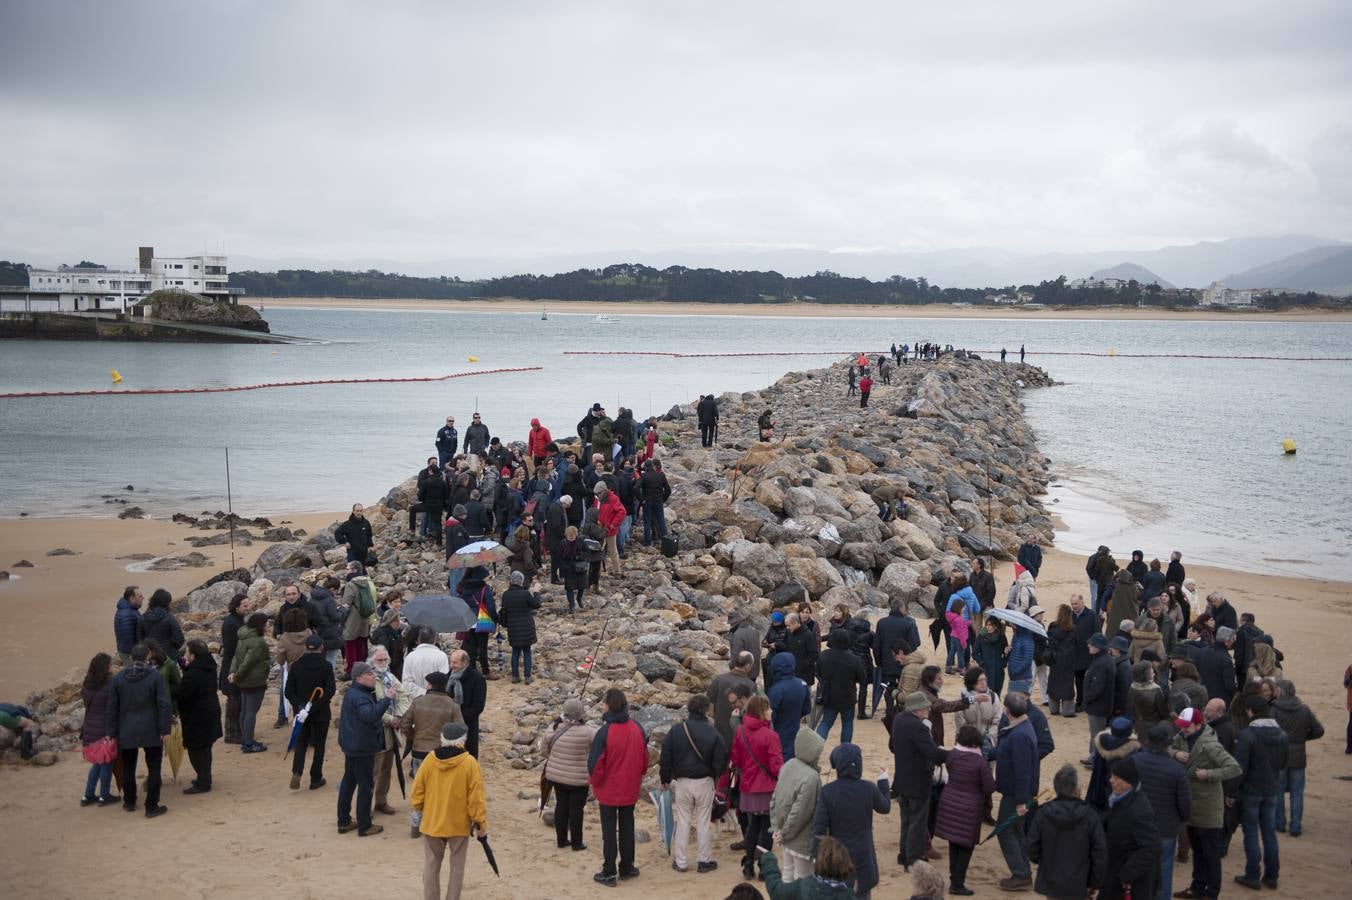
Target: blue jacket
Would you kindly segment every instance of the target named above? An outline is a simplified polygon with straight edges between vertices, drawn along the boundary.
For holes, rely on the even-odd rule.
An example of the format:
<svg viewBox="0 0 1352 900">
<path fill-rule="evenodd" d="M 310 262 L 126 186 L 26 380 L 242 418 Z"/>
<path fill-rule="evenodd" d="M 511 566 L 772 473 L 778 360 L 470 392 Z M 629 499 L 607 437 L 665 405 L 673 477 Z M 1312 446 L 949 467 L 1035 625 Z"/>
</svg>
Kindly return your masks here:
<svg viewBox="0 0 1352 900">
<path fill-rule="evenodd" d="M 873 834 L 873 813 L 887 815 L 891 810 L 889 782 L 885 779 L 870 783 L 862 780 L 862 754 L 859 747 L 851 743 L 837 745 L 830 755 L 830 763 L 839 777 L 821 788 L 812 823 L 813 849 L 815 853 L 818 837 L 829 835 L 840 841 L 848 850 L 855 869 L 852 887 L 858 894 L 869 891 L 880 882 Z"/>
<path fill-rule="evenodd" d="M 1029 680 L 1033 677 L 1033 667 L 1035 644 L 1032 633 L 1023 628 L 1015 627 L 1010 652 L 1007 659 L 1007 674 L 1010 681 Z"/>
<path fill-rule="evenodd" d="M 450 456 L 455 456 L 458 445 L 458 432 L 456 428 L 452 426 L 444 426 L 437 431 L 436 440 L 436 449 Z"/>
<path fill-rule="evenodd" d="M 117 651 L 121 653 L 129 653 L 134 645 L 141 639 L 142 635 L 139 613 L 125 597 L 118 600 L 114 620 L 114 628 Z"/>
<path fill-rule="evenodd" d="M 1020 804 L 1028 804 L 1037 794 L 1040 779 L 1040 763 L 1036 736 L 1032 723 L 1026 720 L 1001 732 L 996 751 L 996 790 Z"/>
<path fill-rule="evenodd" d="M 392 697 L 376 701 L 373 689 L 359 684 L 351 684 L 344 697 L 341 709 L 338 735 L 340 748 L 347 756 L 369 756 L 386 749 L 384 743 L 383 715 L 391 707 Z"/>
<path fill-rule="evenodd" d="M 965 586 L 959 590 L 952 593 L 947 601 L 950 607 L 954 599 L 959 599 L 963 600 L 965 605 L 964 614 L 964 619 L 970 622 L 974 617 L 980 613 L 980 603 L 974 592 L 970 586 Z"/>
<path fill-rule="evenodd" d="M 794 759 L 794 743 L 800 727 L 800 720 L 811 711 L 811 698 L 807 686 L 801 679 L 794 677 L 795 657 L 790 652 L 779 652 L 773 657 L 771 663 L 772 685 L 767 693 L 771 707 L 773 727 L 781 742 L 785 760 Z"/>
</svg>

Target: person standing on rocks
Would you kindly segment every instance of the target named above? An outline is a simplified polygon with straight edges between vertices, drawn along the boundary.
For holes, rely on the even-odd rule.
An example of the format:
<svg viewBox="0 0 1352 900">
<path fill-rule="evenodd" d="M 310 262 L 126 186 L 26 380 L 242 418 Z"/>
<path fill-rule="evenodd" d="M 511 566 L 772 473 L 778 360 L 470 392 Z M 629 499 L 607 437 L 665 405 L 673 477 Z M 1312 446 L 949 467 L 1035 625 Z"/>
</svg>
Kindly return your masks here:
<svg viewBox="0 0 1352 900">
<path fill-rule="evenodd" d="M 634 864 L 635 849 L 634 809 L 648 764 L 647 737 L 640 725 L 629 718 L 627 699 L 621 689 L 609 688 L 604 697 L 606 711 L 603 716 L 603 724 L 593 740 L 588 760 L 589 781 L 599 806 L 603 845 L 603 867 L 592 880 L 606 886 L 615 886 L 618 880 L 628 880 L 639 876 L 639 870 Z"/>
<path fill-rule="evenodd" d="M 906 485 L 901 483 L 888 483 L 880 486 L 871 491 L 870 497 L 878 508 L 880 519 L 885 522 L 891 521 L 895 517 L 905 518 L 906 512 L 905 498 L 906 494 Z"/>
<path fill-rule="evenodd" d="M 435 672 L 446 673 L 451 669 L 448 655 L 438 646 L 436 630 L 428 626 L 412 627 L 416 636 L 416 646 L 405 658 L 402 673 L 404 688 L 412 702 L 424 693 L 424 685 L 428 676 Z"/>
<path fill-rule="evenodd" d="M 1020 354 L 1020 364 L 1024 363 L 1025 357 L 1025 347 L 1021 344 L 1019 352 Z"/>
<path fill-rule="evenodd" d="M 300 710 L 309 702 L 311 708 L 297 735 L 292 762 L 291 790 L 299 790 L 308 750 L 313 749 L 310 771 L 309 790 L 316 790 L 324 785 L 323 768 L 326 740 L 331 721 L 330 704 L 336 693 L 335 671 L 324 656 L 324 642 L 319 636 L 312 634 L 305 641 L 305 654 L 291 667 L 285 689 L 286 697 L 295 710 Z"/>
<path fill-rule="evenodd" d="M 664 508 L 672 493 L 670 485 L 659 461 L 649 460 L 644 463 L 644 471 L 639 481 L 638 492 L 643 506 L 644 538 L 643 542 L 645 547 L 651 546 L 654 540 L 659 541 L 667 535 L 667 528 Z"/>
<path fill-rule="evenodd" d="M 542 605 L 540 597 L 525 586 L 526 577 L 521 571 L 513 571 L 510 576 L 510 587 L 502 596 L 499 613 L 500 622 L 507 630 L 511 656 L 512 684 L 521 683 L 521 663 L 524 659 L 525 684 L 532 684 L 532 649 L 537 640 L 535 613 Z"/>
<path fill-rule="evenodd" d="M 727 636 L 730 660 L 735 660 L 741 651 L 747 651 L 753 657 L 753 664 L 747 676 L 754 685 L 760 673 L 760 662 L 759 653 L 762 637 L 743 609 L 733 609 L 728 615 L 730 630 Z"/>
<path fill-rule="evenodd" d="M 353 505 L 349 518 L 335 529 L 334 535 L 336 543 L 346 545 L 346 558 L 348 562 L 357 561 L 365 565 L 370 550 L 373 544 L 373 537 L 370 522 L 365 518 L 363 505 L 359 503 Z"/>
<path fill-rule="evenodd" d="M 758 440 L 761 442 L 767 442 L 771 440 L 773 436 L 773 426 L 772 413 L 771 409 L 767 408 L 760 415 L 757 420 L 758 434 Z"/>
<path fill-rule="evenodd" d="M 473 612 L 477 611 L 477 620 L 462 641 L 462 647 L 467 651 L 472 665 L 478 668 L 488 680 L 496 680 L 500 676 L 489 669 L 488 650 L 492 635 L 496 630 L 498 613 L 492 588 L 487 584 L 488 572 L 485 567 L 479 566 L 470 569 L 457 587 L 457 593 Z"/>
<path fill-rule="evenodd" d="M 145 643 L 138 643 L 130 650 L 131 664 L 118 673 L 111 682 L 106 709 L 107 735 L 117 740 L 123 772 L 123 810 L 135 811 L 137 786 L 136 769 L 138 750 L 143 752 L 147 770 L 145 785 L 145 816 L 150 819 L 168 811 L 160 802 L 161 770 L 164 743 L 171 731 L 171 702 L 159 672 L 148 663 L 149 651 Z"/>
<path fill-rule="evenodd" d="M 710 820 L 716 780 L 726 770 L 728 762 L 727 746 L 707 718 L 711 705 L 706 695 L 695 694 L 687 701 L 687 719 L 678 727 L 672 725 L 663 741 L 659 759 L 660 781 L 664 789 L 671 789 L 676 831 L 672 843 L 672 868 L 682 874 L 688 871 L 688 847 L 691 825 L 696 829 L 697 871 L 702 874 L 715 870 L 717 866 L 712 854 Z"/>
<path fill-rule="evenodd" d="M 859 382 L 860 404 L 860 408 L 867 408 L 870 395 L 873 385 L 873 380 L 866 372 Z"/>
<path fill-rule="evenodd" d="M 701 437 L 701 446 L 707 448 L 713 446 L 718 424 L 719 412 L 717 400 L 713 395 L 709 394 L 702 397 L 697 407 L 697 415 Z"/>
<path fill-rule="evenodd" d="M 372 823 L 372 800 L 376 755 L 384 748 L 383 733 L 383 719 L 394 702 L 392 697 L 377 699 L 375 695 L 376 674 L 367 662 L 357 662 L 352 669 L 352 684 L 344 695 L 339 721 L 339 745 L 345 756 L 345 766 L 337 800 L 337 825 L 339 835 L 354 830 L 362 837 L 380 833 L 384 827 Z M 356 796 L 356 821 L 351 817 L 354 792 Z"/>
<path fill-rule="evenodd" d="M 130 650 L 143 636 L 139 611 L 144 601 L 144 596 L 139 586 L 127 586 L 117 604 L 114 620 L 114 632 L 119 662 L 125 667 L 130 661 Z"/>
<path fill-rule="evenodd" d="M 527 445 L 528 454 L 527 458 L 532 476 L 541 467 L 549 454 L 548 447 L 553 441 L 552 436 L 548 428 L 542 425 L 538 418 L 532 418 L 528 434 Z"/>
<path fill-rule="evenodd" d="M 345 608 L 342 632 L 343 648 L 346 669 L 349 674 L 357 662 L 364 661 L 367 654 L 367 646 L 372 624 L 371 620 L 375 613 L 374 587 L 366 575 L 363 564 L 356 560 L 349 560 L 346 573 L 347 583 L 342 591 Z"/>
<path fill-rule="evenodd" d="M 464 441 L 466 454 L 482 460 L 491 441 L 489 429 L 483 424 L 480 413 L 476 412 L 472 415 L 472 422 L 466 431 Z"/>
<path fill-rule="evenodd" d="M 435 444 L 438 456 L 438 467 L 444 469 L 449 461 L 455 457 L 458 447 L 459 440 L 454 417 L 448 416 L 443 427 L 436 434 Z"/>
<path fill-rule="evenodd" d="M 176 661 L 184 643 L 184 635 L 179 621 L 170 610 L 172 596 L 169 591 L 161 588 L 153 592 L 150 598 L 147 611 L 141 618 L 142 640 L 153 639 L 164 652 L 166 659 Z"/>
<path fill-rule="evenodd" d="M 549 504 L 544 515 L 544 542 L 550 561 L 550 584 L 555 585 L 561 584 L 565 573 L 561 566 L 560 549 L 565 539 L 565 534 L 569 526 L 568 513 L 573 501 L 571 496 L 563 495 L 558 502 Z"/>
<path fill-rule="evenodd" d="M 851 397 L 857 395 L 856 381 L 857 375 L 855 367 L 852 362 L 847 369 L 847 397 Z"/>
<path fill-rule="evenodd" d="M 604 482 L 599 482 L 594 490 L 598 508 L 598 524 L 605 529 L 605 548 L 606 568 L 612 576 L 618 576 L 620 572 L 620 563 L 618 551 L 618 538 L 619 530 L 626 513 L 617 493 L 609 489 Z"/>
</svg>

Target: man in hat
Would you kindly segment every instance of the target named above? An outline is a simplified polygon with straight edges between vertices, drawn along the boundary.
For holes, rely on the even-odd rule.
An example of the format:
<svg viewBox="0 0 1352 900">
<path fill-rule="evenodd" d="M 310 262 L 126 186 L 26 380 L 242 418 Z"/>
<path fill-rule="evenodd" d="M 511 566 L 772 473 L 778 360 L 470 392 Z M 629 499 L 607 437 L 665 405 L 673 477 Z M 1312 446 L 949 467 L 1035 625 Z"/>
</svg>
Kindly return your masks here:
<svg viewBox="0 0 1352 900">
<path fill-rule="evenodd" d="M 487 838 L 486 796 L 482 772 L 478 761 L 466 751 L 468 729 L 461 722 L 449 722 L 442 727 L 438 747 L 419 769 L 412 788 L 411 807 L 421 814 L 420 829 L 424 838 L 423 900 L 438 900 L 440 893 L 440 873 L 443 860 L 449 849 L 450 873 L 445 895 L 448 900 L 460 898 L 470 837 Z"/>
<path fill-rule="evenodd" d="M 1090 655 L 1090 663 L 1085 675 L 1084 698 L 1084 710 L 1088 719 L 1090 739 L 1090 755 L 1081 762 L 1090 767 L 1095 753 L 1094 738 L 1105 729 L 1113 715 L 1116 686 L 1116 665 L 1114 657 L 1108 652 L 1109 642 L 1103 634 L 1096 633 L 1088 640 L 1088 651 Z"/>
<path fill-rule="evenodd" d="M 905 697 L 903 709 L 893 720 L 889 744 L 893 752 L 896 775 L 895 787 L 901 811 L 901 825 L 898 863 L 907 867 L 925 857 L 928 835 L 928 808 L 933 785 L 932 775 L 935 766 L 947 759 L 948 751 L 937 746 L 926 723 L 932 702 L 925 693 L 917 691 Z"/>
<path fill-rule="evenodd" d="M 1191 808 L 1187 822 L 1189 842 L 1192 854 L 1192 875 L 1190 887 L 1175 895 L 1186 900 L 1219 896 L 1221 876 L 1221 849 L 1224 820 L 1224 780 L 1239 776 L 1242 771 L 1237 761 L 1223 748 L 1214 731 L 1205 721 L 1203 711 L 1193 707 L 1185 708 L 1173 721 L 1179 730 L 1171 743 L 1171 754 L 1176 761 L 1185 766 L 1190 790 Z"/>
<path fill-rule="evenodd" d="M 1114 676 L 1113 715 L 1123 715 L 1130 716 L 1129 699 L 1132 680 L 1130 650 L 1130 639 L 1118 634 L 1109 643 L 1109 651 L 1114 663 Z"/>
<path fill-rule="evenodd" d="M 729 659 L 734 660 L 741 651 L 746 651 L 753 656 L 753 664 L 747 676 L 754 684 L 759 675 L 760 669 L 759 651 L 762 637 L 743 609 L 735 608 L 728 615 L 730 630 L 727 637 L 729 648 Z"/>
<path fill-rule="evenodd" d="M 362 837 L 383 832 L 383 826 L 371 824 L 376 754 L 384 750 L 383 719 L 394 702 L 393 696 L 378 700 L 375 695 L 376 673 L 368 662 L 356 662 L 352 668 L 352 683 L 344 696 L 339 723 L 339 745 L 345 756 L 345 766 L 337 803 L 338 833 L 343 834 L 355 829 Z M 352 818 L 352 806 L 354 790 L 356 794 L 356 823 Z"/>
<path fill-rule="evenodd" d="M 1134 756 L 1118 760 L 1113 764 L 1109 780 L 1111 793 L 1103 822 L 1107 845 L 1107 864 L 1102 894 L 1103 898 L 1147 898 L 1156 896 L 1159 873 L 1160 835 L 1149 799 L 1139 788 L 1141 780 Z"/>
<path fill-rule="evenodd" d="M 333 667 L 324 656 L 324 640 L 312 632 L 305 640 L 305 653 L 290 666 L 285 689 L 286 698 L 296 710 L 302 709 L 307 702 L 311 703 L 310 711 L 297 735 L 292 763 L 291 790 L 299 789 L 308 749 L 313 749 L 309 788 L 315 790 L 324 786 L 323 767 L 326 739 L 331 720 L 330 702 L 337 692 Z"/>
<path fill-rule="evenodd" d="M 1034 681 L 1038 687 L 1041 698 L 1041 705 L 1049 706 L 1048 684 L 1050 664 L 1045 661 L 1051 658 L 1048 649 L 1047 639 L 1034 633 Z M 1046 626 L 1046 610 L 1042 607 L 1035 604 L 1028 609 L 1027 614 L 1040 624 Z"/>
<path fill-rule="evenodd" d="M 1178 835 L 1191 813 L 1191 796 L 1185 767 L 1170 755 L 1171 730 L 1168 724 L 1161 722 L 1151 727 L 1145 735 L 1145 746 L 1131 757 L 1135 761 L 1140 777 L 1140 788 L 1150 801 L 1160 838 L 1159 897 L 1172 896 L 1173 871 Z"/>
<path fill-rule="evenodd" d="M 595 426 L 604 412 L 603 408 L 598 401 L 592 404 L 586 415 L 579 422 L 576 430 L 582 444 L 581 460 L 590 460 L 592 449 L 592 438 Z"/>
<path fill-rule="evenodd" d="M 998 835 L 999 847 L 1012 874 L 999 882 L 1000 889 L 1010 891 L 1023 891 L 1032 887 L 1032 873 L 1026 847 L 1025 818 L 1029 805 L 1037 795 L 1040 781 L 1040 761 L 1036 734 L 1028 718 L 1029 700 L 1023 693 L 1008 693 L 1003 701 L 1009 721 L 1000 734 L 996 749 L 996 790 L 1000 792 L 1001 798 L 996 819 L 1000 824 L 1012 818 L 1012 825 Z"/>
</svg>

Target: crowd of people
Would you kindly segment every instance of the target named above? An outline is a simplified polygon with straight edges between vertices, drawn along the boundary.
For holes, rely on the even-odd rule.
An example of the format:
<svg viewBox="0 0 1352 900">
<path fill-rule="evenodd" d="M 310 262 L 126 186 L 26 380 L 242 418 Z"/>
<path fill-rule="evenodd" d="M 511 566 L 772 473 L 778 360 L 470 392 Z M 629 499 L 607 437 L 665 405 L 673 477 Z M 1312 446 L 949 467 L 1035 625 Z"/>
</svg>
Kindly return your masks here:
<svg viewBox="0 0 1352 900">
<path fill-rule="evenodd" d="M 645 734 L 619 688 L 605 689 L 600 723 L 590 723 L 582 699 L 567 700 L 545 741 L 541 807 L 552 794 L 556 846 L 581 853 L 588 797 L 597 802 L 602 845 L 597 885 L 612 887 L 635 878 L 635 810 L 645 778 L 654 773 L 672 805 L 671 867 L 680 874 L 717 871 L 714 841 L 724 823 L 736 822 L 742 881 L 729 896 L 786 897 L 869 897 L 881 878 L 875 821 L 898 807 L 897 861 L 914 879 L 917 896 L 972 895 L 967 873 L 984 828 L 992 828 L 1009 873 L 998 888 L 1061 897 L 1216 897 L 1232 834 L 1242 829 L 1245 866 L 1234 882 L 1249 888 L 1276 887 L 1280 876 L 1278 833 L 1302 834 L 1307 741 L 1322 737 L 1323 727 L 1281 671 L 1282 653 L 1249 611 L 1240 615 L 1218 591 L 1201 598 L 1175 552 L 1166 566 L 1138 552 L 1121 568 L 1105 546 L 1085 563 L 1090 601 L 1076 592 L 1052 612 L 1037 601 L 1042 551 L 1028 535 L 1000 616 L 995 581 L 981 558 L 954 568 L 936 587 L 927 651 L 917 622 L 899 602 L 875 622 L 844 604 L 820 613 L 809 598 L 774 609 L 764 627 L 753 609 L 729 610 L 728 668 L 688 701 L 684 718 L 667 729 L 652 773 Z M 409 836 L 424 839 L 424 897 L 442 896 L 442 869 L 450 862 L 445 897 L 459 897 L 469 841 L 489 833 L 479 724 L 489 699 L 491 639 L 506 631 L 512 682 L 532 682 L 540 583 L 563 585 L 570 614 L 626 553 L 632 521 L 643 518 L 645 546 L 663 538 L 669 486 L 661 470 L 655 424 L 622 426 L 595 403 L 577 429 L 583 452 L 560 446 L 535 419 L 522 449 L 504 446 L 475 415 L 462 451 L 450 417 L 418 483 L 405 538 L 437 542 L 449 559 L 462 547 L 494 536 L 510 550 L 501 598 L 486 567 L 449 567 L 448 585 L 479 617 L 456 641 L 403 619 L 399 594 L 380 595 L 371 576 L 373 533 L 360 504 L 334 532 L 348 559 L 345 577 L 279 585 L 281 608 L 269 618 L 272 585 L 261 580 L 231 600 L 222 626 L 219 661 L 201 640 L 186 641 L 167 592 L 128 587 L 115 606 L 113 655 L 93 657 L 81 691 L 87 712 L 81 737 L 90 766 L 80 804 L 138 809 L 137 765 L 145 763 L 143 814 L 163 816 L 160 770 L 171 735 L 182 744 L 195 775 L 185 795 L 213 791 L 213 746 L 221 740 L 247 754 L 267 752 L 258 724 L 271 674 L 282 671 L 275 728 L 292 725 L 290 789 L 325 787 L 325 750 L 336 701 L 342 773 L 337 789 L 336 831 L 367 837 L 385 831 L 374 815 L 393 816 L 391 778 L 410 776 Z M 1043 791 L 1042 762 L 1055 748 L 1047 717 L 1075 718 L 1086 717 L 1084 768 L 1063 766 Z M 854 728 L 880 718 L 892 756 L 870 781 Z M 875 498 L 882 518 L 906 514 L 903 491 Z M 1173 893 L 1175 861 L 1192 861 L 1188 887 Z M 4 724 L 27 733 L 32 718 L 6 707 Z M 948 884 L 930 864 L 943 858 L 937 839 L 948 849 Z M 946 676 L 962 679 L 955 700 L 942 697 Z"/>
</svg>

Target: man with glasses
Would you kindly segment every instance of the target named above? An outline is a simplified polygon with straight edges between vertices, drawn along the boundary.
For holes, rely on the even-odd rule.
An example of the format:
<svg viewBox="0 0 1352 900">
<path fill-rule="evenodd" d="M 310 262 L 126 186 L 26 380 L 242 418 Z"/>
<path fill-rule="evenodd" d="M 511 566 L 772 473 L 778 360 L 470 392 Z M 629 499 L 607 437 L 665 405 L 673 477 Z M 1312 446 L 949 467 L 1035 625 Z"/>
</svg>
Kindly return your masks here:
<svg viewBox="0 0 1352 900">
<path fill-rule="evenodd" d="M 458 432 L 455 426 L 455 417 L 447 416 L 445 425 L 437 432 L 435 444 L 438 456 L 438 467 L 444 469 L 448 461 L 454 458 L 458 447 Z"/>
<path fill-rule="evenodd" d="M 480 414 L 474 413 L 472 417 L 472 423 L 465 433 L 465 449 L 467 454 L 482 457 L 490 443 L 491 438 L 488 428 L 482 423 Z"/>
</svg>

